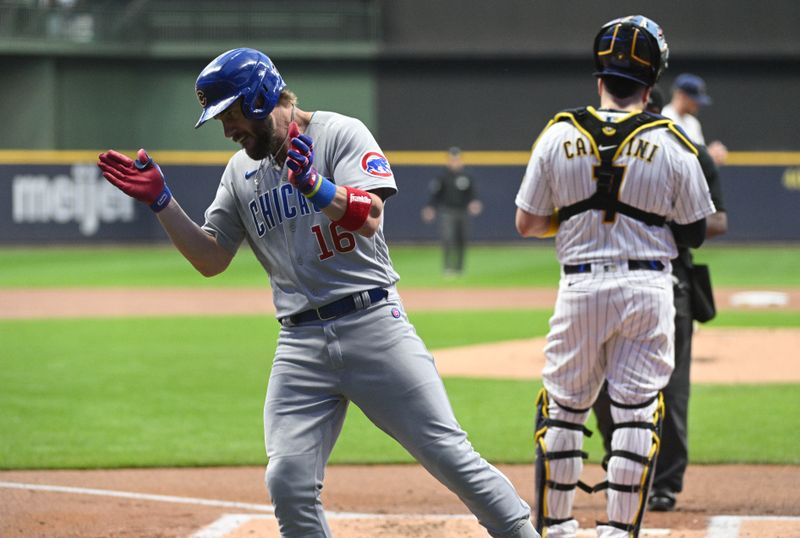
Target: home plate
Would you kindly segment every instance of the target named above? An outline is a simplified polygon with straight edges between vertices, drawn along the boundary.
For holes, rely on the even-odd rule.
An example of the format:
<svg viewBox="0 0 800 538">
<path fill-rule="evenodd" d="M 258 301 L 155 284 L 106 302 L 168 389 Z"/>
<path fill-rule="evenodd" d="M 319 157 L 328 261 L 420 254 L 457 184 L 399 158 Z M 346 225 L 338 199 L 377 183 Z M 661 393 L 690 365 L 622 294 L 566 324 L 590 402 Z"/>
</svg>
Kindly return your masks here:
<svg viewBox="0 0 800 538">
<path fill-rule="evenodd" d="M 730 296 L 730 302 L 732 306 L 770 307 L 771 306 L 786 306 L 789 302 L 788 294 L 782 292 L 770 291 L 747 291 L 735 293 Z"/>
<path fill-rule="evenodd" d="M 800 536 L 800 516 L 726 516 L 722 515 L 712 517 L 706 538 L 728 538 L 733 537 L 740 538 L 783 537 L 787 538 Z"/>
<path fill-rule="evenodd" d="M 355 538 L 373 538 L 377 536 L 384 538 L 407 538 L 407 536 L 457 538 L 486 538 L 486 531 L 477 522 L 473 516 L 461 516 L 439 515 L 431 516 L 363 514 L 328 514 L 326 516 L 333 535 L 338 537 Z M 268 515 L 228 514 L 201 530 L 193 534 L 190 538 L 251 538 L 255 536 L 266 538 L 281 538 L 275 516 Z"/>
<path fill-rule="evenodd" d="M 337 537 L 356 538 L 406 538 L 410 536 L 437 538 L 487 538 L 486 530 L 478 524 L 477 520 L 471 515 L 434 515 L 329 513 L 326 514 L 332 534 Z M 280 538 L 277 522 L 273 515 L 227 514 L 208 526 L 193 534 L 189 538 L 251 538 L 255 536 L 266 538 Z M 642 529 L 639 536 L 670 536 L 670 529 Z M 581 538 L 596 537 L 595 529 L 580 529 L 576 536 Z"/>
</svg>

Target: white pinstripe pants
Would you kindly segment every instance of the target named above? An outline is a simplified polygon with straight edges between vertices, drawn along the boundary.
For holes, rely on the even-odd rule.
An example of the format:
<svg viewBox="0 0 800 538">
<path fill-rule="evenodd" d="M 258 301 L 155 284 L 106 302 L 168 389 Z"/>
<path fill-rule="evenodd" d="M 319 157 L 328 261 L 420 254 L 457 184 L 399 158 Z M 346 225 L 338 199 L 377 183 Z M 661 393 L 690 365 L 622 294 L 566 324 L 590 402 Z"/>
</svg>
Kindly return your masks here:
<svg viewBox="0 0 800 538">
<path fill-rule="evenodd" d="M 543 375 L 544 385 L 553 399 L 572 408 L 589 408 L 596 398 L 604 379 L 608 379 L 610 396 L 614 401 L 625 404 L 638 404 L 651 398 L 668 383 L 674 364 L 674 319 L 673 290 L 669 264 L 662 271 L 629 270 L 626 263 L 592 264 L 592 272 L 562 276 L 554 314 L 551 319 L 545 352 L 546 359 Z"/>
<path fill-rule="evenodd" d="M 592 264 L 592 273 L 562 275 L 558 297 L 547 340 L 543 381 L 551 399 L 550 413 L 553 418 L 583 424 L 590 413 L 570 413 L 559 407 L 554 401 L 573 409 L 589 409 L 596 398 L 605 378 L 609 383 L 609 393 L 613 401 L 622 404 L 640 404 L 652 398 L 667 384 L 674 365 L 674 321 L 673 289 L 669 265 L 663 271 L 629 270 L 625 263 Z M 612 443 L 614 449 L 647 455 L 652 442 L 649 430 L 622 428 L 615 433 Z M 638 495 L 608 490 L 608 514 L 610 521 L 633 522 L 639 502 Z M 580 449 L 583 441 L 581 432 L 554 427 L 545 434 L 545 445 L 552 451 Z M 612 457 L 608 478 L 614 483 L 636 484 L 643 471 L 642 464 Z M 580 476 L 583 466 L 579 457 L 551 461 L 552 479 L 564 483 L 574 483 Z M 552 517 L 559 519 L 571 516 L 575 491 L 549 490 L 547 502 Z M 612 407 L 613 422 L 648 421 L 655 407 L 654 403 L 646 409 L 622 410 Z M 573 519 L 548 528 L 547 536 L 573 538 L 577 530 L 577 522 Z M 627 536 L 626 532 L 607 526 L 600 526 L 597 535 L 605 537 Z"/>
</svg>

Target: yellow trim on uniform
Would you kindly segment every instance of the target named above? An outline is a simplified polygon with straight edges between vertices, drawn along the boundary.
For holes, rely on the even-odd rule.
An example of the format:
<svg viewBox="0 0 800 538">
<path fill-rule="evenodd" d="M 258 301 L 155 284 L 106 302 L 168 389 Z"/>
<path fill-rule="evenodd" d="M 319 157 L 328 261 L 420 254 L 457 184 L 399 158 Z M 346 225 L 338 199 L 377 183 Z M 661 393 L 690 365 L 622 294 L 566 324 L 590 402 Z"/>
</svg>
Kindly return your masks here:
<svg viewBox="0 0 800 538">
<path fill-rule="evenodd" d="M 647 500 L 644 496 L 646 486 L 650 481 L 650 477 L 654 470 L 654 466 L 656 463 L 656 459 L 660 451 L 661 438 L 656 431 L 652 431 L 652 444 L 648 454 L 649 464 L 644 466 L 644 471 L 640 480 L 639 499 L 639 503 L 637 507 L 637 514 L 641 510 L 643 505 Z M 656 427 L 663 420 L 665 413 L 665 405 L 663 392 L 659 391 L 657 407 L 653 414 L 653 423 Z"/>
<path fill-rule="evenodd" d="M 549 402 L 547 398 L 547 392 L 544 387 L 538 392 L 534 407 L 538 407 L 541 402 L 542 408 L 542 414 L 544 418 L 549 418 Z M 535 431 L 534 438 L 538 444 L 539 437 L 543 436 L 547 430 L 547 426 L 545 426 L 539 430 Z"/>
<path fill-rule="evenodd" d="M 70 165 L 78 163 L 96 163 L 101 150 L 0 150 L 0 165 Z M 190 151 L 154 150 L 149 152 L 156 162 L 166 165 L 211 166 L 224 166 L 236 151 Z M 800 151 L 731 151 L 725 165 L 736 166 L 800 166 Z M 461 156 L 467 166 L 526 166 L 530 158 L 530 151 L 464 151 Z M 386 151 L 386 155 L 391 164 L 410 166 L 443 166 L 447 161 L 447 151 Z M 125 154 L 134 155 L 136 150 L 121 150 Z"/>
<path fill-rule="evenodd" d="M 697 149 L 693 143 L 681 133 L 679 129 L 678 130 L 673 121 L 668 124 L 668 127 L 679 139 L 681 141 L 686 145 L 696 157 L 699 153 Z"/>
<path fill-rule="evenodd" d="M 542 514 L 545 521 L 549 516 L 548 503 L 547 499 L 548 495 L 548 488 L 547 484 L 551 481 L 551 472 L 549 460 L 545 458 L 544 465 L 545 470 L 544 485 L 542 489 Z M 538 441 L 543 454 L 546 455 L 547 451 L 543 434 Z M 543 538 L 546 536 L 546 526 L 542 521 Z"/>
<path fill-rule="evenodd" d="M 530 153 L 533 153 L 534 150 L 539 141 L 544 134 L 552 125 L 556 123 L 556 119 L 551 119 L 545 126 L 534 141 L 531 147 Z"/>
<path fill-rule="evenodd" d="M 543 238 L 548 238 L 553 237 L 557 234 L 560 224 L 558 214 L 558 208 L 554 208 L 554 213 L 550 216 L 548 228 L 541 236 Z"/>
<path fill-rule="evenodd" d="M 611 161 L 616 161 L 623 149 L 635 136 L 643 130 L 661 125 L 673 126 L 673 122 L 667 119 L 659 120 L 640 126 L 630 133 L 618 146 L 618 148 Z M 596 142 L 593 138 L 575 119 L 571 113 L 562 112 L 556 115 L 553 121 L 566 117 L 570 120 L 577 129 L 589 139 L 594 154 L 599 162 L 601 159 Z M 624 121 L 633 116 L 640 114 L 642 112 L 637 110 L 615 120 L 614 123 L 619 123 Z M 586 110 L 600 120 L 605 121 L 592 106 L 588 106 Z M 682 139 L 688 144 L 690 148 L 696 155 L 697 151 L 686 138 L 681 136 Z"/>
<path fill-rule="evenodd" d="M 637 128 L 628 135 L 619 145 L 617 150 L 614 155 L 612 161 L 615 161 L 620 155 L 624 147 L 631 142 L 633 138 L 643 130 L 661 125 L 670 125 L 672 124 L 671 120 L 663 119 L 665 120 L 657 120 L 653 122 L 643 125 Z M 695 152 L 696 155 L 696 149 L 692 148 Z"/>
<path fill-rule="evenodd" d="M 640 114 L 643 110 L 633 110 L 627 114 L 618 118 L 612 118 L 611 123 L 620 123 L 628 119 L 633 116 Z M 601 121 L 607 123 L 605 119 L 599 113 L 595 108 L 591 106 L 587 106 L 586 109 L 587 111 Z"/>
<path fill-rule="evenodd" d="M 594 155 L 599 162 L 601 159 L 600 154 L 595 141 L 591 135 L 579 124 L 572 113 L 565 112 L 561 112 L 556 115 L 553 121 L 557 121 L 562 118 L 567 118 L 571 121 L 575 128 L 579 130 L 589 141 Z"/>
<path fill-rule="evenodd" d="M 635 136 L 643 130 L 662 125 L 666 125 L 687 147 L 691 151 L 696 155 L 698 154 L 696 147 L 676 128 L 674 122 L 668 119 L 659 120 L 640 126 L 632 132 L 620 143 L 612 161 L 616 161 L 622 151 L 631 140 Z M 642 110 L 634 110 L 623 116 L 613 119 L 612 123 L 621 123 L 633 116 L 640 114 Z M 598 119 L 605 122 L 605 118 L 601 117 L 594 107 L 589 106 L 585 109 Z M 594 141 L 590 135 L 582 129 L 580 129 L 591 141 L 593 149 L 596 147 Z M 561 113 L 570 117 L 577 128 L 578 126 L 571 114 Z M 597 160 L 600 160 L 599 153 L 596 153 Z M 561 114 L 556 116 L 557 119 Z"/>
<path fill-rule="evenodd" d="M 612 165 L 613 168 L 621 168 L 623 169 L 619 187 L 616 194 L 616 200 L 619 201 L 620 199 L 620 193 L 622 192 L 624 184 L 627 174 L 627 166 L 623 165 Z M 620 214 L 620 211 L 615 211 L 613 217 L 612 221 L 606 221 L 606 216 L 607 210 L 603 209 L 603 222 L 606 223 L 612 224 L 616 223 Z M 594 174 L 594 169 L 599 168 L 599 164 L 593 167 L 593 180 L 597 181 L 598 179 Z M 614 158 L 616 159 L 616 155 Z"/>
<path fill-rule="evenodd" d="M 548 488 L 547 485 L 551 480 L 551 473 L 549 461 L 545 456 L 547 453 L 546 445 L 544 439 L 548 427 L 545 426 L 535 432 L 534 439 L 535 443 L 541 447 L 542 454 L 544 461 L 544 465 L 545 473 L 544 482 L 541 494 L 542 510 L 542 517 L 546 520 L 548 516 L 547 493 Z M 546 390 L 543 386 L 539 392 L 536 399 L 535 406 L 541 405 L 542 415 L 545 419 L 549 418 L 549 403 Z M 546 538 L 547 532 L 547 527 L 544 522 L 540 522 L 542 527 L 542 538 Z"/>
<path fill-rule="evenodd" d="M 605 121 L 599 114 L 594 107 L 590 106 L 586 107 L 587 112 L 588 112 L 596 118 L 601 121 Z"/>
<path fill-rule="evenodd" d="M 645 465 L 641 476 L 639 487 L 639 496 L 636 513 L 640 511 L 643 504 L 647 500 L 644 496 L 648 482 L 649 482 L 655 460 L 658 454 L 660 442 L 656 441 L 659 437 L 654 434 L 654 440 L 647 457 L 649 461 L 649 464 Z"/>
</svg>

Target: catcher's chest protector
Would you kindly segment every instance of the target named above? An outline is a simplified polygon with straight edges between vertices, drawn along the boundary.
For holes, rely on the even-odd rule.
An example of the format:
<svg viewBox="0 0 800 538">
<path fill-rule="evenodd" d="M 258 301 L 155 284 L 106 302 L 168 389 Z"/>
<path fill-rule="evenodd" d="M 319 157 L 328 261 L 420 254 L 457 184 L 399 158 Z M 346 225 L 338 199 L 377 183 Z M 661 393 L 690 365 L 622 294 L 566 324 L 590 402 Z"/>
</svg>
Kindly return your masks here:
<svg viewBox="0 0 800 538">
<path fill-rule="evenodd" d="M 670 128 L 671 120 L 645 112 L 634 114 L 618 122 L 605 121 L 585 108 L 562 111 L 554 117 L 554 122 L 569 121 L 583 134 L 589 139 L 592 151 L 601 164 L 594 166 L 593 176 L 597 181 L 597 190 L 591 197 L 559 209 L 559 221 L 562 222 L 582 212 L 594 209 L 604 211 L 604 222 L 614 222 L 617 212 L 652 226 L 664 226 L 665 216 L 644 211 L 628 204 L 622 202 L 618 199 L 624 173 L 624 167 L 613 165 L 635 136 L 645 130 L 655 128 Z"/>
</svg>

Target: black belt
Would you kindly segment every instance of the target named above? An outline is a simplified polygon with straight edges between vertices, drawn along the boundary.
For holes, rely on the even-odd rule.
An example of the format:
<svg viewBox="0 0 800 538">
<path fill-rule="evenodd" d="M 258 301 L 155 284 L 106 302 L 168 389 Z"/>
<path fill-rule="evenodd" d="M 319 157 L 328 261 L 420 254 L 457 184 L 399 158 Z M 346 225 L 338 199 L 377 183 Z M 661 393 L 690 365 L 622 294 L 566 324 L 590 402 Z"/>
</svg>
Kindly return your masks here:
<svg viewBox="0 0 800 538">
<path fill-rule="evenodd" d="M 665 266 L 661 261 L 655 260 L 629 260 L 627 262 L 629 270 L 647 270 L 660 271 L 664 270 Z M 592 263 L 584 263 L 583 264 L 571 265 L 564 265 L 563 268 L 565 274 L 574 274 L 591 272 Z"/>
<path fill-rule="evenodd" d="M 388 290 L 381 288 L 375 288 L 369 290 L 351 295 L 338 300 L 315 309 L 311 309 L 280 319 L 280 323 L 284 325 L 295 325 L 315 321 L 325 321 L 335 319 L 358 310 L 361 310 L 388 297 Z"/>
</svg>

